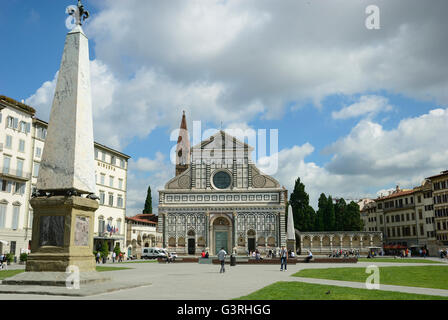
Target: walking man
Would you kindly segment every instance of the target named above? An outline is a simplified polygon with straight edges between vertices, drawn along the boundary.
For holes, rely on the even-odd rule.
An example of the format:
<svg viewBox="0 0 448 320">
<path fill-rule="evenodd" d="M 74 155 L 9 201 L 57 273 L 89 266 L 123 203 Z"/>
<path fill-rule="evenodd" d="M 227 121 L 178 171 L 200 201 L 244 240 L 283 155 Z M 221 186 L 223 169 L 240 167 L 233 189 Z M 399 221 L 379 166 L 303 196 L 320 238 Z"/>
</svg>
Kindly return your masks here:
<svg viewBox="0 0 448 320">
<path fill-rule="evenodd" d="M 280 252 L 281 262 L 281 267 L 280 271 L 283 271 L 283 264 L 286 272 L 287 270 L 287 263 L 288 253 L 285 247 L 283 245 Z"/>
<path fill-rule="evenodd" d="M 221 264 L 220 274 L 225 272 L 225 258 L 227 254 L 223 247 L 218 253 L 218 258 Z"/>
</svg>

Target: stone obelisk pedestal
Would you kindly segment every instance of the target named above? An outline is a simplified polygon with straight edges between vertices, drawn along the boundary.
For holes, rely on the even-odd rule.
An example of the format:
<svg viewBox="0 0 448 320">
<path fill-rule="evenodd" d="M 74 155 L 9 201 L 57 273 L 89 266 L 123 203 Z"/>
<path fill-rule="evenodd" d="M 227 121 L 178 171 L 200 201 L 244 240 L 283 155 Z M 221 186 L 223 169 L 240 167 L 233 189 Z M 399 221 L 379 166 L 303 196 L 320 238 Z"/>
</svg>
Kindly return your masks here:
<svg viewBox="0 0 448 320">
<path fill-rule="evenodd" d="M 31 250 L 26 266 L 26 271 L 43 272 L 65 272 L 69 266 L 76 266 L 80 272 L 91 272 L 95 271 L 96 265 L 93 253 L 94 213 L 99 206 L 97 201 L 76 196 L 54 196 L 49 198 L 43 197 L 31 199 L 30 203 L 34 210 L 33 229 L 33 234 Z"/>
</svg>

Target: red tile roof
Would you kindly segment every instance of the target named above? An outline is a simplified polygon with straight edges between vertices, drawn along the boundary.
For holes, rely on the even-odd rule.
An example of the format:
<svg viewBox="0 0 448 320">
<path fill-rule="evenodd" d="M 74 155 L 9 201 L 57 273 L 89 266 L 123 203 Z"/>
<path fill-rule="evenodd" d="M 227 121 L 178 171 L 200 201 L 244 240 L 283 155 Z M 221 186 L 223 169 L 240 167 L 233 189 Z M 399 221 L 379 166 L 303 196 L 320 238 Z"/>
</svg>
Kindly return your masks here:
<svg viewBox="0 0 448 320">
<path fill-rule="evenodd" d="M 148 224 L 157 225 L 157 222 L 152 221 L 145 219 L 138 218 L 137 216 L 133 217 L 126 217 L 126 220 L 130 220 L 132 221 L 144 223 Z"/>
<path fill-rule="evenodd" d="M 439 174 L 432 176 L 431 176 L 426 179 L 430 179 L 444 176 L 448 176 L 448 170 L 444 170 L 446 171 L 443 171 Z"/>
<path fill-rule="evenodd" d="M 405 190 L 395 191 L 391 194 L 386 196 L 376 198 L 378 199 L 376 200 L 385 200 L 402 196 L 412 194 L 418 190 L 413 189 L 411 190 Z"/>
</svg>

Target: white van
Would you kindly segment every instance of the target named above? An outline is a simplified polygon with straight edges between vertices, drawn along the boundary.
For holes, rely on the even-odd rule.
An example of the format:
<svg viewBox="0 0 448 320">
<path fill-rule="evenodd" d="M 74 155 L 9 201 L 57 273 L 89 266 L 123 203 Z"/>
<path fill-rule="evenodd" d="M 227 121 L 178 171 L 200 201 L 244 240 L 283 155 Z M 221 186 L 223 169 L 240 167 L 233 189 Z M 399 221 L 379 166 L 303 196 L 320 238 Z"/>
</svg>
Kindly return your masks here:
<svg viewBox="0 0 448 320">
<path fill-rule="evenodd" d="M 166 253 L 160 248 L 155 247 L 151 248 L 142 248 L 142 253 L 141 258 L 144 259 L 155 259 L 160 258 L 158 257 L 165 258 L 166 257 Z"/>
</svg>

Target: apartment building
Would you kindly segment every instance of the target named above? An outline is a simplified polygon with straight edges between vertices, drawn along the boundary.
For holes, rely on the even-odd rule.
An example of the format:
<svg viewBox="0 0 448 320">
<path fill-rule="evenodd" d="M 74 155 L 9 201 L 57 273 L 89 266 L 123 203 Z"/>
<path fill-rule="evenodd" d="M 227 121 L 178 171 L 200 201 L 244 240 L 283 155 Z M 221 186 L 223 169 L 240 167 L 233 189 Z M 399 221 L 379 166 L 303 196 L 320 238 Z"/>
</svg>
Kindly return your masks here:
<svg viewBox="0 0 448 320">
<path fill-rule="evenodd" d="M 446 246 L 448 245 L 448 170 L 446 170 L 437 175 L 432 176 L 427 178 L 432 182 L 432 193 L 433 207 L 435 222 L 435 231 L 437 240 L 439 241 L 441 245 Z"/>
<path fill-rule="evenodd" d="M 395 190 L 379 197 L 373 202 L 366 204 L 361 211 L 361 217 L 364 222 L 364 231 L 381 231 L 383 234 L 384 249 L 405 248 L 419 248 L 426 247 L 432 255 L 436 255 L 440 243 L 437 242 L 435 226 L 435 220 L 432 193 L 433 185 L 429 179 L 425 179 L 421 186 L 416 187 L 412 189 L 400 189 L 398 185 Z"/>
<path fill-rule="evenodd" d="M 36 118 L 34 109 L 24 104 L 4 96 L 0 96 L 0 162 L 1 166 L 0 175 L 0 253 L 13 252 L 17 257 L 23 252 L 28 252 L 31 242 L 33 213 L 29 200 L 36 187 L 40 163 L 45 141 L 48 123 Z M 124 226 L 126 211 L 127 163 L 130 157 L 122 153 L 95 142 L 95 157 L 97 185 L 96 193 L 100 198 L 100 206 L 95 215 L 95 226 L 94 243 L 96 247 L 100 247 L 103 241 L 108 241 L 110 249 L 118 244 L 124 252 L 125 248 L 126 230 Z"/>
</svg>

